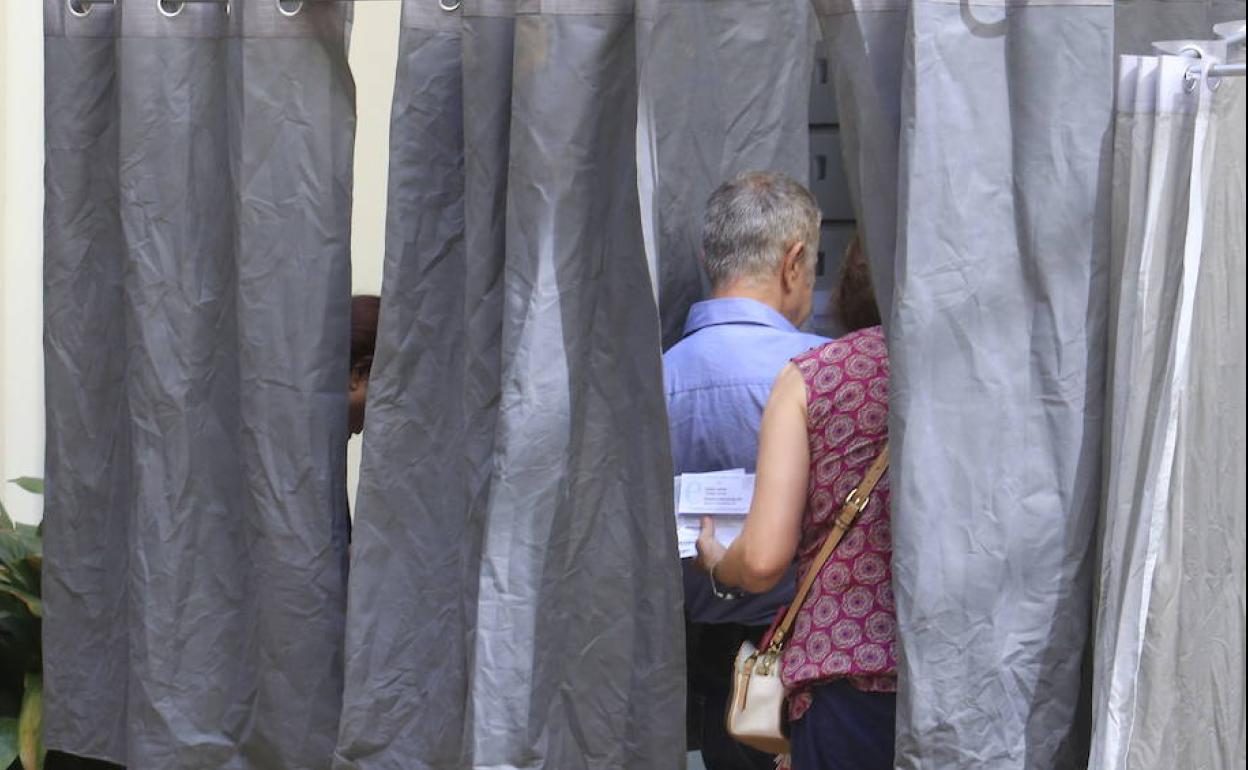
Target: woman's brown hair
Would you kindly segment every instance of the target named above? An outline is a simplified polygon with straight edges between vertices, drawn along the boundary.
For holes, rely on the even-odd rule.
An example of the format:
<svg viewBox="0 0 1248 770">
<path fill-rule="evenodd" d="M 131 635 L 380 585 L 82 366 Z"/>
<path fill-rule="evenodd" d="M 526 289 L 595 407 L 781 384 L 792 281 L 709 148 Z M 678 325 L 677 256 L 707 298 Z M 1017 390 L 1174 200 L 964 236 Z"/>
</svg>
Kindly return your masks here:
<svg viewBox="0 0 1248 770">
<path fill-rule="evenodd" d="M 833 318 L 847 333 L 870 327 L 881 325 L 881 315 L 875 299 L 869 264 L 863 250 L 859 234 L 856 230 L 844 252 L 838 281 L 831 298 Z"/>
</svg>

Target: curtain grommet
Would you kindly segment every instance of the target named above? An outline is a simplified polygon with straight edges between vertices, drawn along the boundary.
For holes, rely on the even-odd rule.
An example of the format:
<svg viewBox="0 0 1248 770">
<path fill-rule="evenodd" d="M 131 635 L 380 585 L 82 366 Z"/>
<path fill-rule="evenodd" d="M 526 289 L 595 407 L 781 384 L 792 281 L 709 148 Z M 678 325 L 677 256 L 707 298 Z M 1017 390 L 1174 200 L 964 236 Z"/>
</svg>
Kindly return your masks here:
<svg viewBox="0 0 1248 770">
<path fill-rule="evenodd" d="M 1201 78 L 1201 73 L 1199 65 L 1194 65 L 1189 67 L 1184 71 L 1183 80 L 1183 91 L 1190 94 L 1195 90 Z"/>
<path fill-rule="evenodd" d="M 275 0 L 278 11 L 284 16 L 289 18 L 297 16 L 304 8 L 303 0 Z"/>
<path fill-rule="evenodd" d="M 78 18 L 83 18 L 90 14 L 93 8 L 92 3 L 88 0 L 66 0 L 66 5 L 71 15 Z"/>
<path fill-rule="evenodd" d="M 173 18 L 178 16 L 184 11 L 186 4 L 185 0 L 157 0 L 157 7 L 159 12 L 167 18 Z"/>
<path fill-rule="evenodd" d="M 461 8 L 463 0 L 438 0 L 438 5 L 441 10 L 445 12 L 453 12 L 458 10 Z"/>
</svg>

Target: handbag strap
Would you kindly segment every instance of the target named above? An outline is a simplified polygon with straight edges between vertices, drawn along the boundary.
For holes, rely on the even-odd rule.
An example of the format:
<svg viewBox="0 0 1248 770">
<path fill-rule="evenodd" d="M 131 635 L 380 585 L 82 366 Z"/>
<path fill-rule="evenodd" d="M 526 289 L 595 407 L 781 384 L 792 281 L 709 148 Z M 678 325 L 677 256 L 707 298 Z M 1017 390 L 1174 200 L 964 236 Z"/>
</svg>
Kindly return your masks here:
<svg viewBox="0 0 1248 770">
<path fill-rule="evenodd" d="M 857 517 L 869 504 L 871 494 L 889 466 L 889 446 L 886 442 L 884 447 L 863 478 L 859 485 L 849 493 L 833 524 L 832 528 L 802 581 L 782 620 L 773 634 L 768 648 L 770 652 L 778 653 L 781 649 L 801 607 L 821 570 Z"/>
</svg>

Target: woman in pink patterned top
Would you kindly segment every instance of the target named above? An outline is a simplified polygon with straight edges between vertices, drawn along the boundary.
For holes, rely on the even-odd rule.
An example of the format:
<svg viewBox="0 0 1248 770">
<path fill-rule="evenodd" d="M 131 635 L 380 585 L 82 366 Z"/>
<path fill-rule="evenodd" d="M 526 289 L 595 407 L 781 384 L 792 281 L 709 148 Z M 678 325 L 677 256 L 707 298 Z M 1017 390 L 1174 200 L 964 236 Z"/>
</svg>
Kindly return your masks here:
<svg viewBox="0 0 1248 770">
<path fill-rule="evenodd" d="M 704 520 L 698 558 L 717 584 L 739 586 L 754 593 L 772 587 L 796 557 L 799 581 L 804 577 L 848 494 L 856 487 L 887 442 L 889 361 L 877 309 L 862 300 L 871 296 L 864 259 L 852 246 L 845 260 L 834 311 L 853 332 L 795 358 L 776 380 L 762 423 L 754 501 L 743 532 L 727 550 L 714 539 L 713 521 Z M 887 473 L 875 488 L 870 501 L 822 569 L 799 613 L 783 657 L 781 676 L 788 689 L 793 770 L 892 769 L 896 680 L 896 629 L 892 587 L 889 483 Z"/>
</svg>

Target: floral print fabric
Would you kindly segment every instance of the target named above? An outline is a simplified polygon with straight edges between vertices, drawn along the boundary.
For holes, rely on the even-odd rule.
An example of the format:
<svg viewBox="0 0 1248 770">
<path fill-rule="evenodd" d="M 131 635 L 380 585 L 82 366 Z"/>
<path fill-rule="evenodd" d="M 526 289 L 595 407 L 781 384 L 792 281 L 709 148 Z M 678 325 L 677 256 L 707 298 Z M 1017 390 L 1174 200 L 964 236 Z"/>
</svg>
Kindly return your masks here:
<svg viewBox="0 0 1248 770">
<path fill-rule="evenodd" d="M 808 687 L 819 682 L 847 677 L 860 691 L 896 691 L 896 623 L 892 589 L 889 475 L 885 474 L 871 495 L 870 501 L 824 566 L 796 617 L 793 632 L 784 652 L 781 675 L 790 692 L 790 719 L 799 719 L 809 702 Z M 798 581 L 804 578 L 848 495 L 858 484 L 887 442 L 889 364 L 884 336 L 879 326 L 852 333 L 794 358 L 806 386 L 811 468 L 798 554 Z"/>
</svg>

